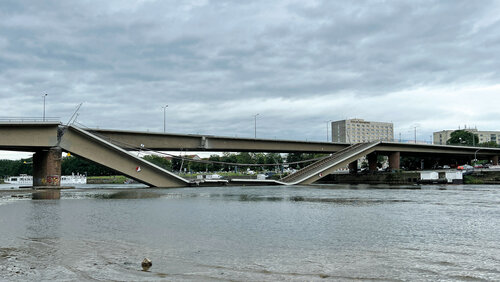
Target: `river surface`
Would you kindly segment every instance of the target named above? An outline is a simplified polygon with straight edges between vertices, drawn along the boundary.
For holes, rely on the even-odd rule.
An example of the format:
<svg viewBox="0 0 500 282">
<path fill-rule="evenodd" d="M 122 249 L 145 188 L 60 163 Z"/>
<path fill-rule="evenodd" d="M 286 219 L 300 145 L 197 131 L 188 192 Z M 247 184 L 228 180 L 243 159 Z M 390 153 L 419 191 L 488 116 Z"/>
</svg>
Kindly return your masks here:
<svg viewBox="0 0 500 282">
<path fill-rule="evenodd" d="M 121 189 L 115 186 L 88 185 L 75 189 L 61 191 L 61 200 L 35 200 L 13 197 L 11 192 L 0 192 L 0 280 L 87 281 L 103 280 L 136 281 L 271 281 L 381 280 L 385 281 L 434 280 L 500 281 L 500 186 L 474 185 L 402 187 L 394 186 L 342 185 L 186 188 L 178 189 Z M 142 271 L 140 263 L 147 256 L 154 264 L 148 272 Z"/>
</svg>

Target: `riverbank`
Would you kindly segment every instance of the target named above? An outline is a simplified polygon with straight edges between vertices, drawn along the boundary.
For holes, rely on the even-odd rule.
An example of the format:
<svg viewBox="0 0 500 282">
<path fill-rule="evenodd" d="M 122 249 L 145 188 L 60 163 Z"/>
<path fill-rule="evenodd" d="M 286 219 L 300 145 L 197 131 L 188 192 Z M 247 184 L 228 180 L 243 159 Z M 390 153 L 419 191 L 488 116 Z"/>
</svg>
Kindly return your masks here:
<svg viewBox="0 0 500 282">
<path fill-rule="evenodd" d="M 88 176 L 87 179 L 87 184 L 122 184 L 130 182 L 132 180 L 125 176 L 121 175 L 115 175 L 113 176 Z"/>
<path fill-rule="evenodd" d="M 387 172 L 365 173 L 350 174 L 346 173 L 340 174 L 331 174 L 318 181 L 317 183 L 326 184 L 380 184 L 403 185 L 409 185 L 418 183 L 420 176 L 419 172 L 414 172 L 398 171 L 396 172 Z"/>
<path fill-rule="evenodd" d="M 343 174 L 331 174 L 318 181 L 317 183 L 328 184 L 380 184 L 401 185 L 416 184 L 420 182 L 420 171 L 397 171 L 395 172 L 377 172 L 373 173 Z M 463 184 L 500 184 L 500 170 L 477 170 L 469 174 L 463 176 Z"/>
<path fill-rule="evenodd" d="M 479 171 L 474 171 L 472 174 L 464 176 L 464 184 L 500 184 L 500 170 L 477 170 Z"/>
</svg>

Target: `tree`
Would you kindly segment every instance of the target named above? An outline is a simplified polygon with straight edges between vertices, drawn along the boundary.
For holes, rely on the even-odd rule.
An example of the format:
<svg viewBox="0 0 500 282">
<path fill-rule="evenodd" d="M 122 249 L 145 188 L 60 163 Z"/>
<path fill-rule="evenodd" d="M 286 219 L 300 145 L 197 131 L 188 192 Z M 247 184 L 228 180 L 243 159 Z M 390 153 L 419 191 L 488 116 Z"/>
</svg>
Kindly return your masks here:
<svg viewBox="0 0 500 282">
<path fill-rule="evenodd" d="M 163 157 L 156 155 L 147 155 L 142 158 L 160 167 L 165 169 L 170 170 L 172 169 L 172 162 Z"/>
<path fill-rule="evenodd" d="M 208 170 L 213 172 L 218 171 L 222 168 L 222 165 L 217 163 L 210 163 L 208 166 Z M 221 160 L 220 156 L 215 154 L 209 157 L 209 161 L 216 162 L 220 162 Z"/>
<path fill-rule="evenodd" d="M 325 154 L 318 154 L 300 153 L 289 153 L 286 158 L 287 163 L 302 161 L 311 159 L 325 156 Z M 295 164 L 291 166 L 294 168 L 299 168 L 304 167 L 310 164 L 310 162 L 303 162 L 305 163 Z"/>
<path fill-rule="evenodd" d="M 32 162 L 32 158 L 28 158 L 30 159 L 12 160 L 0 160 L 0 177 L 2 178 L 8 176 L 17 176 L 21 174 L 26 174 L 31 175 L 33 170 Z"/>
<path fill-rule="evenodd" d="M 457 131 L 453 131 L 450 135 L 450 139 L 447 142 L 448 145 L 454 145 L 469 146 L 478 145 L 479 141 L 479 139 L 477 135 L 471 132 L 470 132 L 463 130 L 455 130 Z"/>
<path fill-rule="evenodd" d="M 495 148 L 499 147 L 497 143 L 495 142 L 497 141 L 487 141 L 489 142 L 485 142 L 478 144 L 478 146 L 483 147 L 490 147 Z"/>
<path fill-rule="evenodd" d="M 73 173 L 87 174 L 89 176 L 103 176 L 116 175 L 121 173 L 115 171 L 111 169 L 96 163 L 77 156 L 68 156 L 63 159 L 61 163 L 61 169 L 62 175 L 70 175 Z"/>
<path fill-rule="evenodd" d="M 171 163 L 171 167 L 173 171 L 179 171 L 181 170 L 181 166 L 185 165 L 184 164 L 183 160 L 179 158 L 172 158 Z"/>
</svg>

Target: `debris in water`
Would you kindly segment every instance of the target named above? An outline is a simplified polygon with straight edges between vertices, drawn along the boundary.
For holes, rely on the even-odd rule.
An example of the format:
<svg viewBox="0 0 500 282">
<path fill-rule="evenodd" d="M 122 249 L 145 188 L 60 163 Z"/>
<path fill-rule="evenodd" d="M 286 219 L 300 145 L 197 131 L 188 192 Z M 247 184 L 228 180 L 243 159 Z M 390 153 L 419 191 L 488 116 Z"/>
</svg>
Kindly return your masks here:
<svg viewBox="0 0 500 282">
<path fill-rule="evenodd" d="M 146 258 L 143 259 L 145 260 L 143 260 L 141 265 L 143 269 L 143 271 L 148 271 L 149 269 L 152 265 L 152 261 L 150 259 Z"/>
</svg>

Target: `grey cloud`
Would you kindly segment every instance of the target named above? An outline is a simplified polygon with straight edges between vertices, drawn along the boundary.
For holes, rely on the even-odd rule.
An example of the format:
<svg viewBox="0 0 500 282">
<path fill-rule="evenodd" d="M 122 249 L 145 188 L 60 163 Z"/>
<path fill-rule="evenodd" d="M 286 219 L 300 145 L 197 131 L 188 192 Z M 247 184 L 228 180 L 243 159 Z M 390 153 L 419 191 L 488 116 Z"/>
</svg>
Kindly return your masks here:
<svg viewBox="0 0 500 282">
<path fill-rule="evenodd" d="M 161 130 L 162 126 L 162 104 L 169 104 L 170 129 L 186 133 L 203 132 L 209 134 L 250 135 L 252 127 L 252 113 L 261 112 L 267 101 L 274 106 L 262 115 L 261 134 L 268 137 L 324 140 L 324 120 L 366 115 L 372 118 L 397 121 L 401 117 L 407 124 L 414 117 L 405 112 L 392 114 L 355 105 L 359 100 L 385 96 L 391 93 L 423 87 L 432 89 L 452 85 L 490 85 L 498 82 L 500 63 L 498 3 L 491 1 L 358 1 L 354 2 L 320 1 L 154 1 L 135 2 L 109 1 L 3 1 L 0 5 L 0 98 L 10 106 L 0 106 L 1 113 L 20 116 L 25 115 L 19 104 L 33 113 L 39 112 L 41 92 L 49 92 L 50 110 L 68 119 L 78 102 L 85 102 L 79 120 L 103 127 Z M 346 96 L 352 97 L 351 104 L 337 109 L 336 101 Z M 303 101 L 302 108 L 293 111 L 288 108 L 293 99 Z M 318 108 L 310 103 L 322 103 L 327 106 Z M 427 106 L 431 108 L 426 114 L 433 116 L 432 104 Z"/>
</svg>

